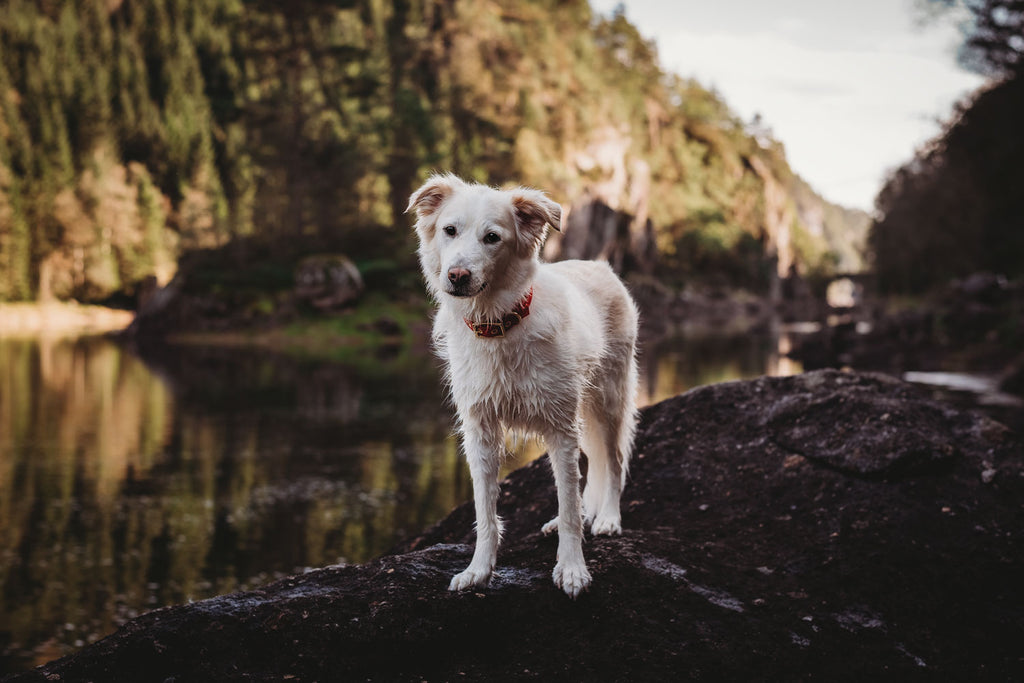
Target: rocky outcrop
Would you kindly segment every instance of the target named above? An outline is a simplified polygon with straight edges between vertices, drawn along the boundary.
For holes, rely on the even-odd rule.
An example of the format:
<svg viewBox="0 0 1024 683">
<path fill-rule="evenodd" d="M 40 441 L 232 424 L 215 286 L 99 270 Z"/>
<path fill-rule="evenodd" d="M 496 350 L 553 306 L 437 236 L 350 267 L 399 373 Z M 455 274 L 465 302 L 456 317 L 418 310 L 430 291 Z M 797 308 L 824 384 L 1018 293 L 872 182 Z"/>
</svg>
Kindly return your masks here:
<svg viewBox="0 0 1024 683">
<path fill-rule="evenodd" d="M 298 301 L 308 305 L 322 313 L 327 313 L 343 309 L 358 300 L 365 288 L 361 274 L 354 263 L 348 257 L 337 254 L 318 254 L 304 258 L 295 269 L 295 285 L 294 294 Z"/>
<path fill-rule="evenodd" d="M 654 241 L 654 230 L 650 221 L 612 208 L 601 200 L 585 197 L 573 205 L 563 224 L 563 231 L 551 256 L 556 260 L 575 259 L 608 261 L 617 273 L 631 272 L 652 273 L 657 260 L 657 252 Z"/>
<path fill-rule="evenodd" d="M 590 591 L 572 602 L 550 582 L 556 542 L 538 531 L 555 510 L 550 470 L 542 459 L 505 479 L 498 505 L 507 527 L 496 575 L 485 590 L 449 594 L 446 583 L 471 557 L 473 508 L 465 504 L 433 528 L 365 566 L 331 567 L 286 579 L 260 589 L 152 612 L 76 654 L 7 681 L 27 681 L 534 680 L 1020 680 L 1024 675 L 1020 646 L 1024 639 L 1024 449 L 1014 435 L 996 421 L 928 400 L 917 388 L 883 376 L 826 370 L 789 378 L 727 383 L 698 389 L 643 410 L 631 475 L 623 500 L 625 534 L 616 538 L 586 538 L 585 551 L 594 580 Z"/>
</svg>

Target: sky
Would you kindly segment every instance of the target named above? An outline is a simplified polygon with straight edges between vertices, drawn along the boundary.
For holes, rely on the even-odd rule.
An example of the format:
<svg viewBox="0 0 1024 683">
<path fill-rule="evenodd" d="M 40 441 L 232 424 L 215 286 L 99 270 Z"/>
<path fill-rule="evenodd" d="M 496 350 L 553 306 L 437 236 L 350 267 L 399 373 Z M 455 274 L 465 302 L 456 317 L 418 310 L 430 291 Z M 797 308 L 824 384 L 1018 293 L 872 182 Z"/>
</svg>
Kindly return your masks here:
<svg viewBox="0 0 1024 683">
<path fill-rule="evenodd" d="M 655 39 L 663 68 L 715 89 L 744 122 L 758 114 L 785 148 L 790 166 L 829 201 L 870 211 L 888 171 L 910 160 L 916 148 L 939 133 L 953 111 L 954 104 L 985 83 L 982 77 L 959 68 L 955 59 L 961 36 L 950 21 L 923 24 L 912 0 L 625 0 L 626 16 L 646 38 Z M 619 0 L 590 0 L 594 11 L 610 15 Z"/>
</svg>

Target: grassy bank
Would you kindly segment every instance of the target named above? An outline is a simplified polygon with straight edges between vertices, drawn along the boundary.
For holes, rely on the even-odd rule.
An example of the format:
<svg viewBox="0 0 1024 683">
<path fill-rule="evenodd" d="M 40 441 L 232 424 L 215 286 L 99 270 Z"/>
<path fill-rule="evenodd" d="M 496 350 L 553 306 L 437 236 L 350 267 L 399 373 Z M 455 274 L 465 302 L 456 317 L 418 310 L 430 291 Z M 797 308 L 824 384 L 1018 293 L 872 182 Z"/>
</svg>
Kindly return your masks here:
<svg viewBox="0 0 1024 683">
<path fill-rule="evenodd" d="M 374 361 L 402 361 L 408 358 L 411 351 L 426 348 L 429 332 L 429 309 L 426 300 L 393 300 L 382 294 L 374 293 L 366 296 L 354 307 L 342 313 L 330 315 L 309 314 L 281 325 L 222 331 L 180 332 L 168 336 L 168 341 L 175 344 L 207 346 L 258 348 L 289 355 L 351 363 Z"/>
</svg>

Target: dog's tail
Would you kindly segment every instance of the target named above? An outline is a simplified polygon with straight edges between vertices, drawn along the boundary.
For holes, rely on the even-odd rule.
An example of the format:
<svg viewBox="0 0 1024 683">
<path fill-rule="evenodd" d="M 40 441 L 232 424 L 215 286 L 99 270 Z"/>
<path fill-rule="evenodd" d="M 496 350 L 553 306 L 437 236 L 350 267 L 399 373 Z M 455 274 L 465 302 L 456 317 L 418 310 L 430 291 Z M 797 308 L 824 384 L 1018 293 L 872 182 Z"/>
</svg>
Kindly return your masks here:
<svg viewBox="0 0 1024 683">
<path fill-rule="evenodd" d="M 629 352 L 629 363 L 622 381 L 623 409 L 623 418 L 618 433 L 617 446 L 621 467 L 622 484 L 624 488 L 627 479 L 630 461 L 632 457 L 635 437 L 639 416 L 637 405 L 638 379 L 638 369 L 635 346 L 635 341 Z"/>
</svg>

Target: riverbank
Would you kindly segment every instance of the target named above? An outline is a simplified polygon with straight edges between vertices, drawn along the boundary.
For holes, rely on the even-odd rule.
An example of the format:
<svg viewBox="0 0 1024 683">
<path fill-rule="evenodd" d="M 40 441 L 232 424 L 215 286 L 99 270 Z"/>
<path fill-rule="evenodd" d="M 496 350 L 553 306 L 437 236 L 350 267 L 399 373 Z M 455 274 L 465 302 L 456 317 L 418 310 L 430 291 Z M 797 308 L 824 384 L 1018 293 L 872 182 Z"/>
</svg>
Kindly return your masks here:
<svg viewBox="0 0 1024 683">
<path fill-rule="evenodd" d="M 131 331 L 137 317 L 133 311 L 75 302 L 0 303 L 0 338 L 64 338 L 99 335 L 108 335 L 132 344 L 163 345 L 261 350 L 292 356 L 344 362 L 391 359 L 404 354 L 411 348 L 425 348 L 429 334 L 429 319 L 426 303 L 387 301 L 380 297 L 371 296 L 343 313 L 296 315 L 287 320 L 256 325 L 240 325 L 221 328 L 171 331 L 162 336 L 140 338 Z"/>
<path fill-rule="evenodd" d="M 34 336 L 74 336 L 111 333 L 123 330 L 129 326 L 135 317 L 133 311 L 69 302 L 54 302 L 36 303 L 0 303 L 0 336 L 5 337 Z"/>
<path fill-rule="evenodd" d="M 200 329 L 172 332 L 156 339 L 126 333 L 125 338 L 143 346 L 155 343 L 198 347 L 237 348 L 268 351 L 295 357 L 313 358 L 327 361 L 352 362 L 391 361 L 407 356 L 414 351 L 428 348 L 430 320 L 426 301 L 395 301 L 371 294 L 341 313 L 297 315 L 281 322 L 219 329 Z"/>
<path fill-rule="evenodd" d="M 822 326 L 815 332 L 800 336 L 788 354 L 806 368 L 847 367 L 859 370 L 878 371 L 913 381 L 944 387 L 950 397 L 962 404 L 964 398 L 1021 432 L 1024 427 L 1024 281 L 1012 281 L 989 273 L 978 273 L 950 284 L 914 301 L 878 300 L 844 312 L 831 324 Z"/>
</svg>

